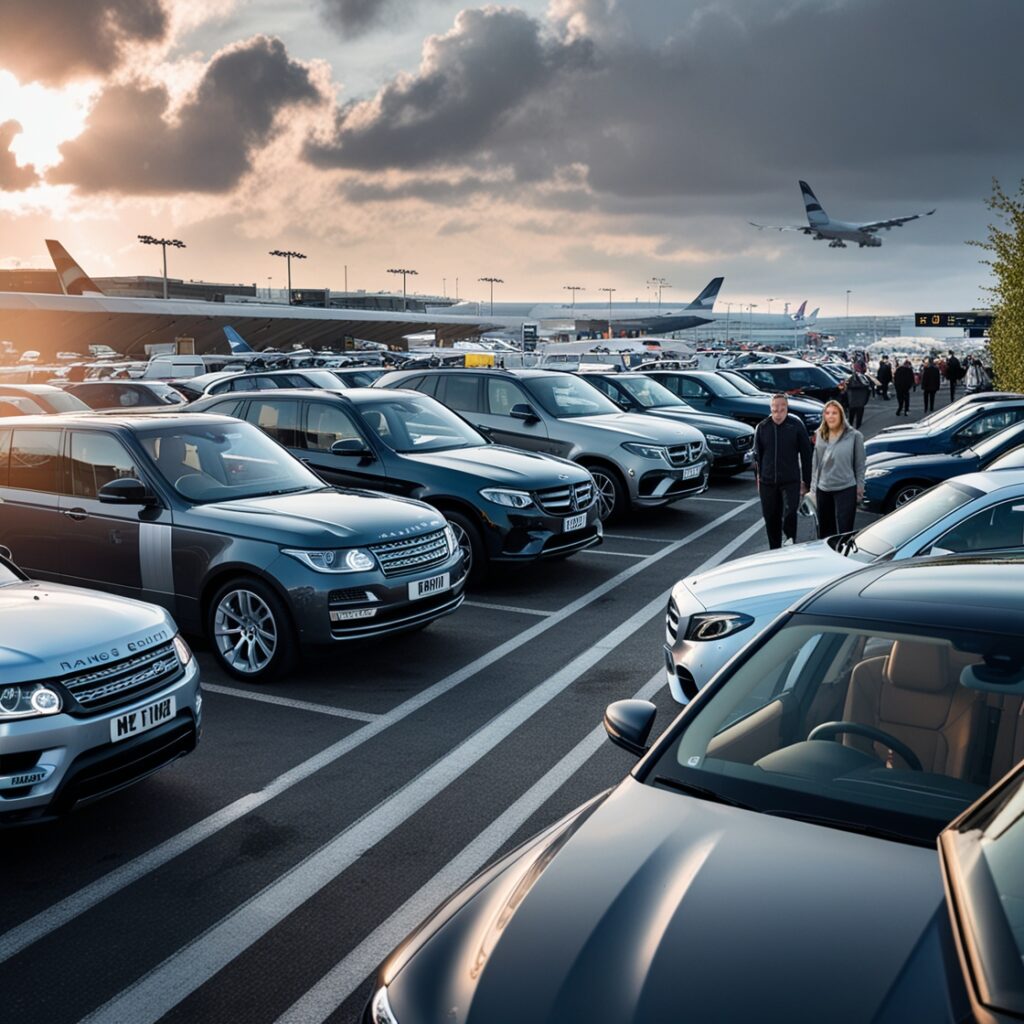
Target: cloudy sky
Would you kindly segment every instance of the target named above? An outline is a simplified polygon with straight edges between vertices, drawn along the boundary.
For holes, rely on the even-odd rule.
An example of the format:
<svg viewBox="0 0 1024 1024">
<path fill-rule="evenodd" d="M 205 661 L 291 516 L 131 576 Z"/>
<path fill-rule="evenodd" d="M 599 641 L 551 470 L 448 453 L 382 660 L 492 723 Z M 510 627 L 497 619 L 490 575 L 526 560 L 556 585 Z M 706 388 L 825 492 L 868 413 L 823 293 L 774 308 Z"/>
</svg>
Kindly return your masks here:
<svg viewBox="0 0 1024 1024">
<path fill-rule="evenodd" d="M 726 275 L 720 302 L 800 302 L 839 314 L 851 289 L 851 312 L 968 308 L 984 302 L 988 272 L 966 240 L 984 236 L 992 177 L 1013 189 L 1024 172 L 1024 70 L 1017 51 L 1024 32 L 1024 4 L 1010 0 L 539 0 L 475 7 L 444 0 L 4 0 L 0 53 L 0 266 L 47 266 L 44 238 L 57 236 L 94 275 L 159 273 L 159 251 L 136 244 L 139 232 L 182 238 L 189 248 L 171 253 L 172 276 L 283 286 L 283 265 L 266 254 L 272 248 L 300 249 L 310 258 L 295 267 L 294 285 L 343 287 L 377 289 L 393 285 L 387 267 L 416 268 L 416 290 L 483 298 L 482 275 L 502 277 L 496 299 L 558 301 L 566 284 L 584 285 L 580 299 L 600 300 L 602 287 L 616 287 L 616 300 L 646 299 L 649 278 L 667 279 L 666 299 L 690 300 L 712 275 Z M 935 216 L 887 234 L 882 248 L 833 250 L 800 234 L 756 231 L 747 221 L 786 225 L 804 220 L 797 179 L 809 180 L 832 217 L 863 221 L 937 208 Z"/>
</svg>

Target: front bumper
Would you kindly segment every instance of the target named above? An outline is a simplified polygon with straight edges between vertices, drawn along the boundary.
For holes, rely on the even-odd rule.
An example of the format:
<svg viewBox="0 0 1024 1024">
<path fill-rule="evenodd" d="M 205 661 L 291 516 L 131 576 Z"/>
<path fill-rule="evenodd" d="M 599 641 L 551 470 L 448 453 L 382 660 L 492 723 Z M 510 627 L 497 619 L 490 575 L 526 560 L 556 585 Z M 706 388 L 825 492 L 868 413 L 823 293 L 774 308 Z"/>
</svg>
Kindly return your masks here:
<svg viewBox="0 0 1024 1024">
<path fill-rule="evenodd" d="M 708 488 L 709 462 L 706 457 L 700 462 L 680 468 L 651 468 L 651 460 L 646 460 L 639 476 L 630 477 L 631 498 L 634 505 L 640 507 L 656 507 L 699 494 Z"/>
<path fill-rule="evenodd" d="M 567 515 L 551 514 L 539 508 L 520 510 L 506 509 L 489 503 L 484 518 L 484 534 L 490 560 L 496 562 L 528 562 L 543 558 L 562 556 L 602 543 L 603 533 L 598 504 L 595 500 L 587 509 Z M 583 524 L 574 521 L 583 516 Z"/>
<path fill-rule="evenodd" d="M 884 513 L 889 488 L 891 483 L 888 478 L 884 479 L 877 481 L 878 486 L 872 486 L 872 480 L 866 483 L 864 495 L 858 503 L 858 508 L 871 513 Z"/>
<path fill-rule="evenodd" d="M 711 473 L 726 472 L 733 473 L 753 468 L 753 449 L 749 448 L 745 451 L 737 451 L 733 449 L 722 449 L 721 451 L 711 448 L 712 460 Z"/>
<path fill-rule="evenodd" d="M 63 713 L 47 717 L 11 721 L 0 724 L 0 778 L 7 783 L 0 791 L 0 825 L 27 824 L 57 818 L 78 804 L 102 797 L 141 779 L 195 748 L 201 732 L 201 703 L 198 661 L 193 657 L 181 678 L 170 686 L 120 706 L 87 716 Z M 175 718 L 116 743 L 111 740 L 111 723 L 122 716 L 171 697 L 175 700 Z M 24 779 L 31 779 L 37 773 L 47 776 L 35 785 L 10 785 Z"/>
</svg>

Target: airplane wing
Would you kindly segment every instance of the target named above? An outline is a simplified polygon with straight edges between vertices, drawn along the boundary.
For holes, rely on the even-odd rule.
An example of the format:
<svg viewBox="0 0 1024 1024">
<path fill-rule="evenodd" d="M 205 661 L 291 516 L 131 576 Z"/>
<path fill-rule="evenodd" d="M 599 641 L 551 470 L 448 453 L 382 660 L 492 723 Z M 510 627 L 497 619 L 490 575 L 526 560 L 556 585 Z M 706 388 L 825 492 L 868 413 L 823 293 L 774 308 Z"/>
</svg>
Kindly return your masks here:
<svg viewBox="0 0 1024 1024">
<path fill-rule="evenodd" d="M 873 233 L 883 229 L 888 230 L 894 227 L 898 227 L 910 221 L 934 214 L 937 210 L 933 209 L 923 213 L 916 213 L 912 215 L 863 224 L 859 226 L 861 231 L 869 233 Z"/>
<path fill-rule="evenodd" d="M 816 231 L 807 225 L 786 225 L 782 226 L 776 225 L 763 225 L 748 221 L 748 223 L 760 230 L 797 231 L 806 234 L 814 234 Z"/>
</svg>

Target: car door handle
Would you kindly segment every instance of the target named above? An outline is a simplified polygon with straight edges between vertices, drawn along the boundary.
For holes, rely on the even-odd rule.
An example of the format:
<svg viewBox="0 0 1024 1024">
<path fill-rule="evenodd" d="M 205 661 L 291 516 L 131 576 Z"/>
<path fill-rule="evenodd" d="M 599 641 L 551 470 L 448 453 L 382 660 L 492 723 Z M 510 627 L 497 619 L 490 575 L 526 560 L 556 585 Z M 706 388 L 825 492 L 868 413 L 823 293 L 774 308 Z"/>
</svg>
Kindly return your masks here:
<svg viewBox="0 0 1024 1024">
<path fill-rule="evenodd" d="M 62 510 L 62 514 L 74 520 L 78 521 L 86 519 L 88 516 L 87 512 L 81 507 Z"/>
</svg>

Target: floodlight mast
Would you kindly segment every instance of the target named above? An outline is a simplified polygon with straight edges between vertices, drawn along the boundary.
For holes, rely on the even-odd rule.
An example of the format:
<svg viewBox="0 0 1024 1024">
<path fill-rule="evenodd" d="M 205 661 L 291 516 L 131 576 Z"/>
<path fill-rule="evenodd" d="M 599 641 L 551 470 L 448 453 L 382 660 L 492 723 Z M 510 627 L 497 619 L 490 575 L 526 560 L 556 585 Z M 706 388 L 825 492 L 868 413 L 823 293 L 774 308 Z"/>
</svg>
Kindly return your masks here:
<svg viewBox="0 0 1024 1024">
<path fill-rule="evenodd" d="M 287 262 L 287 276 L 288 304 L 292 305 L 292 288 L 290 262 L 292 258 L 299 259 L 307 259 L 306 255 L 296 251 L 280 250 L 269 251 L 269 255 L 286 258 Z"/>
<path fill-rule="evenodd" d="M 163 265 L 163 297 L 166 301 L 168 297 L 167 247 L 186 248 L 185 243 L 177 239 L 171 239 L 159 238 L 146 234 L 136 235 L 140 243 L 148 245 L 160 245 L 162 249 Z"/>
</svg>

